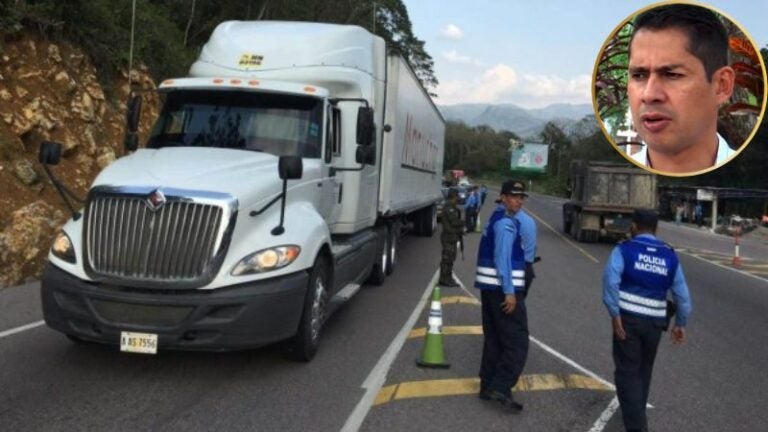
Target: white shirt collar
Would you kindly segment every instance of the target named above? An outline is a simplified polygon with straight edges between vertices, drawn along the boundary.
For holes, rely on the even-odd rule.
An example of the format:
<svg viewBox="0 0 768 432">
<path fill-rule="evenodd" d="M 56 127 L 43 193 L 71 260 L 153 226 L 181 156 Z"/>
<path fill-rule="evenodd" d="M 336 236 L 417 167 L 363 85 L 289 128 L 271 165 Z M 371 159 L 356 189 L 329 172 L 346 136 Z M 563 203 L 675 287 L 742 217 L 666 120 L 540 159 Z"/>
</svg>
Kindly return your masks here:
<svg viewBox="0 0 768 432">
<path fill-rule="evenodd" d="M 719 133 L 717 134 L 718 140 L 718 148 L 716 158 L 715 165 L 719 165 L 729 159 L 735 152 L 730 147 L 723 137 Z M 631 158 L 637 162 L 648 167 L 647 145 L 644 145 L 639 152 L 630 155 Z"/>
</svg>

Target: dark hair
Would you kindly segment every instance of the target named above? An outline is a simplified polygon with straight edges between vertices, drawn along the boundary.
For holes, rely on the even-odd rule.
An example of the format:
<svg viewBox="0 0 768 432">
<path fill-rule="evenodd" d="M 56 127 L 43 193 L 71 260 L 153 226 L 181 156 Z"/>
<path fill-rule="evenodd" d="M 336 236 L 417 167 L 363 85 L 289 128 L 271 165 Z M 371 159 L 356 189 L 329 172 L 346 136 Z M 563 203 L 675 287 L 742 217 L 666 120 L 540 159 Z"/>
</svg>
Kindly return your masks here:
<svg viewBox="0 0 768 432">
<path fill-rule="evenodd" d="M 661 30 L 673 28 L 682 31 L 688 38 L 687 50 L 703 63 L 708 81 L 711 81 L 714 72 L 721 67 L 728 65 L 728 35 L 724 25 L 714 12 L 704 7 L 686 4 L 673 4 L 657 7 L 646 11 L 635 17 L 633 34 L 630 43 L 630 54 L 632 41 L 639 30 L 645 28 L 652 30 Z"/>
<path fill-rule="evenodd" d="M 648 209 L 636 209 L 633 213 L 632 217 L 632 221 L 636 226 L 639 231 L 646 231 L 655 232 L 657 228 L 658 222 L 658 214 L 656 211 Z"/>
</svg>

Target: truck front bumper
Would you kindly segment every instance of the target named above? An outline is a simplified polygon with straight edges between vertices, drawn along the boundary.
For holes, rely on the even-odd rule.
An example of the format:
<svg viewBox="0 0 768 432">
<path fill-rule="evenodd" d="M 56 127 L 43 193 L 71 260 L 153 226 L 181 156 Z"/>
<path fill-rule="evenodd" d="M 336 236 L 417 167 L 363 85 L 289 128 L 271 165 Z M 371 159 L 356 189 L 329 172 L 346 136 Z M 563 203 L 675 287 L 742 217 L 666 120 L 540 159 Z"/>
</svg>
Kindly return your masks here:
<svg viewBox="0 0 768 432">
<path fill-rule="evenodd" d="M 303 307 L 309 274 L 302 271 L 277 278 L 206 291 L 188 290 L 133 289 L 83 281 L 49 263 L 44 271 L 41 283 L 41 293 L 44 318 L 47 325 L 56 330 L 83 340 L 117 345 L 120 341 L 121 331 L 127 331 L 158 334 L 158 350 L 169 349 L 218 351 L 253 348 L 288 338 L 296 333 Z"/>
</svg>

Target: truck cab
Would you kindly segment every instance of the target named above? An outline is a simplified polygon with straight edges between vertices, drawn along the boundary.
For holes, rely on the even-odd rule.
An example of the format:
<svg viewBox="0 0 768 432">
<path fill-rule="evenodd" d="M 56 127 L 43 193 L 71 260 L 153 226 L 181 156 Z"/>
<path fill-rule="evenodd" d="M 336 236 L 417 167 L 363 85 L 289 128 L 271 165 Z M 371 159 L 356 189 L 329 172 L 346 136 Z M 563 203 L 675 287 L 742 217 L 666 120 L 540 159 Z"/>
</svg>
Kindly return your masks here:
<svg viewBox="0 0 768 432">
<path fill-rule="evenodd" d="M 292 356 L 309 361 L 318 348 L 321 327 L 334 308 L 354 295 L 366 281 L 381 284 L 394 267 L 398 240 L 403 227 L 413 224 L 417 233 L 432 235 L 440 189 L 444 121 L 400 55 L 386 52 L 383 40 L 358 27 L 310 23 L 264 22 L 228 22 L 218 25 L 187 77 L 164 80 L 158 89 L 165 102 L 144 148 L 127 147 L 128 153 L 99 174 L 90 189 L 82 213 L 75 212 L 58 237 L 41 282 L 45 323 L 73 339 L 119 344 L 123 351 L 144 352 L 143 348 L 219 350 L 249 348 L 289 338 Z M 41 160 L 56 163 L 55 145 L 41 150 Z M 139 103 L 131 103 L 129 130 L 135 130 Z"/>
</svg>

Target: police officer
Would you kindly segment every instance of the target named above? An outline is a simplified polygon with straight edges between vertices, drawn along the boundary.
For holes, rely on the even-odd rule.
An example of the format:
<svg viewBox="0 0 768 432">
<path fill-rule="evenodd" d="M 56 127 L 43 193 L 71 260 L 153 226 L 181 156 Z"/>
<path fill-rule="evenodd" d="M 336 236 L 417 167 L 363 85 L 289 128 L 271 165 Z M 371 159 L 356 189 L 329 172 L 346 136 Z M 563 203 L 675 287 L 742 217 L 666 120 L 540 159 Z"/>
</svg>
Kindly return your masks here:
<svg viewBox="0 0 768 432">
<path fill-rule="evenodd" d="M 457 244 L 460 240 L 463 232 L 464 225 L 461 219 L 461 212 L 457 207 L 458 195 L 458 191 L 453 188 L 449 190 L 445 205 L 442 211 L 441 217 L 442 231 L 441 236 L 442 254 L 440 268 L 440 276 L 438 284 L 445 287 L 455 287 L 459 285 L 454 281 L 452 273 L 453 264 L 456 258 L 457 252 Z"/>
<path fill-rule="evenodd" d="M 521 223 L 515 216 L 521 209 L 526 196 L 524 183 L 517 181 L 505 181 L 501 190 L 501 202 L 504 206 L 503 214 L 497 207 L 482 235 L 479 248 L 475 284 L 481 291 L 482 316 L 484 341 L 480 372 L 480 399 L 499 402 L 506 410 L 515 413 L 521 412 L 524 406 L 514 400 L 510 390 L 517 382 L 526 362 L 528 350 L 528 327 L 524 293 L 525 285 L 525 254 L 522 246 Z"/>
<path fill-rule="evenodd" d="M 679 344 L 685 341 L 685 328 L 691 309 L 689 292 L 682 269 L 675 252 L 670 246 L 654 237 L 659 216 L 651 210 L 636 210 L 633 215 L 631 231 L 633 239 L 621 243 L 615 247 L 604 270 L 603 285 L 603 300 L 611 317 L 613 330 L 613 356 L 615 367 L 615 381 L 624 424 L 627 431 L 647 431 L 646 408 L 653 366 L 662 330 L 667 329 L 667 293 L 670 289 L 677 306 L 677 313 L 671 335 L 673 343 Z"/>
<path fill-rule="evenodd" d="M 479 204 L 479 198 L 475 187 L 471 187 L 469 190 L 468 195 L 466 199 L 464 207 L 465 210 L 466 228 L 467 233 L 476 231 L 477 216 Z"/>
</svg>

